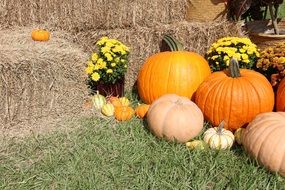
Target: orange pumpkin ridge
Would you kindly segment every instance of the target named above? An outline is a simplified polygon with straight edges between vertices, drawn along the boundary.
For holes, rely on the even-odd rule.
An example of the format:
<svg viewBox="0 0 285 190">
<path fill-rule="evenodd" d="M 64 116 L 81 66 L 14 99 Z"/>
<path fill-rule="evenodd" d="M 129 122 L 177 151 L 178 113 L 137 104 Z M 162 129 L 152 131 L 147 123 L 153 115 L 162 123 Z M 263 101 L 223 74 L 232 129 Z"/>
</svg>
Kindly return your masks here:
<svg viewBox="0 0 285 190">
<path fill-rule="evenodd" d="M 285 111 L 285 78 L 283 78 L 280 83 L 277 90 L 276 99 L 276 111 Z"/>
</svg>

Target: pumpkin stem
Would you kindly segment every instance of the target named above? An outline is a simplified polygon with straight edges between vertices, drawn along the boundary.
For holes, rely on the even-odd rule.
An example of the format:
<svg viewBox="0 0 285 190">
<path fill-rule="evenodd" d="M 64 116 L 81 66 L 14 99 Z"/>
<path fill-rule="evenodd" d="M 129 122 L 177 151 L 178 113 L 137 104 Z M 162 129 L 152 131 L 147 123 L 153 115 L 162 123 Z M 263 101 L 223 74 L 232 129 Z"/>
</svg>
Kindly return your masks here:
<svg viewBox="0 0 285 190">
<path fill-rule="evenodd" d="M 224 127 L 225 123 L 224 119 L 220 124 L 219 124 L 217 132 L 218 134 L 222 134 L 222 131 Z"/>
<path fill-rule="evenodd" d="M 165 35 L 162 40 L 161 51 L 183 51 L 184 49 L 183 45 L 177 40 L 171 36 L 169 35 Z M 168 47 L 165 47 L 166 46 Z"/>
<path fill-rule="evenodd" d="M 230 61 L 229 68 L 230 75 L 232 78 L 236 78 L 241 76 L 240 73 L 239 64 L 236 58 L 232 57 Z"/>
</svg>

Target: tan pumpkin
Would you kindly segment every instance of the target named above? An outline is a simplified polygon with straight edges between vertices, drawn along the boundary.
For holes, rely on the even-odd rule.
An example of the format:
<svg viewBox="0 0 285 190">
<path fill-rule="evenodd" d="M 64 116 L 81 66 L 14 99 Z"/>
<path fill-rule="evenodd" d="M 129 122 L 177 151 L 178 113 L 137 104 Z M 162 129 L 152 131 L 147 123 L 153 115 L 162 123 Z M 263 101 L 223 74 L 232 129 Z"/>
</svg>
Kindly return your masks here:
<svg viewBox="0 0 285 190">
<path fill-rule="evenodd" d="M 140 104 L 136 107 L 135 112 L 136 116 L 137 116 L 142 119 L 145 118 L 146 115 L 150 106 L 151 105 L 145 104 Z"/>
<path fill-rule="evenodd" d="M 152 103 L 148 111 L 147 116 L 147 120 L 148 126 L 150 130 L 153 134 L 159 138 L 164 138 L 170 141 L 176 141 L 182 143 L 184 143 L 197 136 L 202 131 L 204 119 L 201 110 L 197 106 L 197 105 L 187 98 L 183 97 L 173 94 L 168 94 L 162 96 Z"/>
<path fill-rule="evenodd" d="M 120 107 L 115 107 L 115 118 L 120 121 L 123 121 L 130 120 L 134 114 L 134 109 L 132 107 L 126 106 L 118 106 Z"/>
<path fill-rule="evenodd" d="M 260 163 L 270 170 L 275 172 L 279 172 L 281 175 L 285 176 L 285 137 L 284 139 L 285 131 L 285 112 L 269 112 L 265 113 L 262 113 L 256 116 L 249 124 L 242 134 L 242 143 L 246 152 L 250 155 Z"/>
<path fill-rule="evenodd" d="M 186 143 L 186 147 L 190 149 L 191 150 L 203 150 L 207 148 L 209 146 L 204 142 L 206 141 L 200 140 L 192 140 L 194 141 L 190 141 Z"/>
</svg>

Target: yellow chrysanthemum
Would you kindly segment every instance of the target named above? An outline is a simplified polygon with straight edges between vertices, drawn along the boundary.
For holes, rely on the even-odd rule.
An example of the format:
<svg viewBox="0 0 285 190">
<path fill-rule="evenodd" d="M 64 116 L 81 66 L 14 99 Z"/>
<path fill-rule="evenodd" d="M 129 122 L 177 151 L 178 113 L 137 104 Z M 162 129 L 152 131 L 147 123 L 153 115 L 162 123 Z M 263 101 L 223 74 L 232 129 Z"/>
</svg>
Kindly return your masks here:
<svg viewBox="0 0 285 190">
<path fill-rule="evenodd" d="M 244 60 L 246 60 L 250 57 L 246 54 L 241 54 L 241 58 Z"/>
<path fill-rule="evenodd" d="M 106 57 L 107 61 L 112 61 L 113 59 L 112 55 L 109 53 L 105 53 L 104 56 Z"/>
<path fill-rule="evenodd" d="M 86 67 L 85 72 L 86 74 L 90 74 L 93 73 L 93 68 L 95 67 Z"/>
<path fill-rule="evenodd" d="M 100 45 L 102 45 L 108 41 L 108 37 L 104 36 L 106 37 L 103 37 L 99 40 L 97 41 L 96 45 L 102 46 Z"/>
<path fill-rule="evenodd" d="M 111 66 L 114 67 L 116 66 L 116 63 L 111 63 Z"/>
<path fill-rule="evenodd" d="M 99 73 L 95 72 L 91 75 L 91 79 L 94 81 L 98 81 L 100 78 L 100 77 Z"/>
<path fill-rule="evenodd" d="M 113 73 L 113 70 L 111 69 L 107 69 L 107 71 L 105 72 L 109 73 Z"/>
<path fill-rule="evenodd" d="M 109 53 L 111 50 L 111 48 L 107 46 L 105 46 L 101 48 L 101 52 L 104 54 Z"/>
<path fill-rule="evenodd" d="M 94 62 L 96 62 L 98 58 L 98 57 L 97 53 L 93 53 L 91 57 L 91 60 Z"/>
</svg>

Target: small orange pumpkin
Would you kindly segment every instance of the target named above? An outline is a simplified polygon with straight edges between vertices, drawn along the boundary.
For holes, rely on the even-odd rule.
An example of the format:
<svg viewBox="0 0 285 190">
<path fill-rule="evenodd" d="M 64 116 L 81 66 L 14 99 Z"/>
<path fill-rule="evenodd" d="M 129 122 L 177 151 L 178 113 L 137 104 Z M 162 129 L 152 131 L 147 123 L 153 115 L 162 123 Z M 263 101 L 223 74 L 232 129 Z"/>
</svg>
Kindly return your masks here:
<svg viewBox="0 0 285 190">
<path fill-rule="evenodd" d="M 285 111 L 285 78 L 283 78 L 280 83 L 277 90 L 276 101 L 276 111 Z"/>
<path fill-rule="evenodd" d="M 145 117 L 150 106 L 151 105 L 145 104 L 140 104 L 136 107 L 135 112 L 135 113 L 139 118 L 143 119 Z"/>
<path fill-rule="evenodd" d="M 123 121 L 130 120 L 134 114 L 134 112 L 135 112 L 133 108 L 128 106 L 118 106 L 120 107 L 115 107 L 115 118 L 120 121 Z"/>
<path fill-rule="evenodd" d="M 123 105 L 122 104 L 118 97 L 114 96 L 110 96 L 108 99 L 108 103 L 109 101 L 112 105 L 113 104 L 114 107 L 118 107 Z"/>
<path fill-rule="evenodd" d="M 35 41 L 48 41 L 50 37 L 50 32 L 47 31 L 42 29 L 36 29 L 38 30 L 33 30 L 31 34 L 32 39 Z"/>
</svg>

